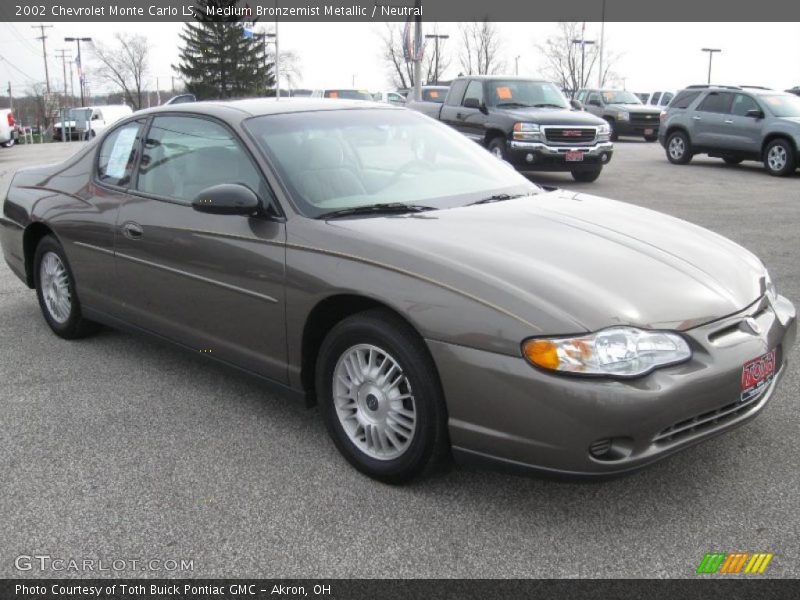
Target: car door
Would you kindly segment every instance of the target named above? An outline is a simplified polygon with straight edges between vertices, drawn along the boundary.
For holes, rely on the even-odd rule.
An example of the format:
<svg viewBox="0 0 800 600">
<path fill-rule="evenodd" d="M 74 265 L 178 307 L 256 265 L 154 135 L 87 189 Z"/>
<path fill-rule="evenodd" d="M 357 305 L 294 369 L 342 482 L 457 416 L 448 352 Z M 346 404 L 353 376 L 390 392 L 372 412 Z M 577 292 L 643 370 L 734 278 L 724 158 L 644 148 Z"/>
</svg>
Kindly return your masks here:
<svg viewBox="0 0 800 600">
<path fill-rule="evenodd" d="M 587 111 L 595 115 L 603 117 L 604 112 L 604 105 L 602 95 L 598 92 L 593 91 L 588 93 L 585 105 Z"/>
<path fill-rule="evenodd" d="M 474 141 L 482 143 L 485 137 L 485 124 L 487 120 L 487 115 L 485 109 L 484 80 L 471 80 L 466 89 L 460 110 L 456 116 L 458 123 L 458 129 L 465 135 Z"/>
<path fill-rule="evenodd" d="M 738 93 L 734 95 L 730 112 L 723 121 L 727 125 L 726 138 L 726 146 L 741 152 L 758 155 L 760 153 L 762 136 L 763 118 L 757 118 L 747 115 L 748 111 L 755 110 L 760 111 L 762 110 L 754 98 L 746 94 Z"/>
<path fill-rule="evenodd" d="M 116 236 L 116 288 L 124 318 L 135 325 L 160 334 L 197 350 L 278 381 L 287 381 L 284 314 L 285 226 L 279 212 L 272 193 L 242 140 L 223 123 L 203 116 L 182 114 L 155 115 L 145 135 L 140 162 L 129 195 L 118 212 Z M 265 215 L 216 215 L 195 211 L 190 203 L 208 187 L 225 183 L 241 183 L 260 196 Z"/>
<path fill-rule="evenodd" d="M 439 113 L 441 121 L 458 130 L 460 126 L 460 121 L 456 116 L 461 113 L 461 105 L 467 85 L 467 80 L 460 79 L 453 82 Z"/>
<path fill-rule="evenodd" d="M 733 97 L 733 93 L 712 91 L 703 99 L 692 116 L 693 127 L 692 144 L 713 149 L 721 149 L 725 147 L 726 141 L 727 124 L 725 122 L 729 117 L 729 113 Z"/>
</svg>

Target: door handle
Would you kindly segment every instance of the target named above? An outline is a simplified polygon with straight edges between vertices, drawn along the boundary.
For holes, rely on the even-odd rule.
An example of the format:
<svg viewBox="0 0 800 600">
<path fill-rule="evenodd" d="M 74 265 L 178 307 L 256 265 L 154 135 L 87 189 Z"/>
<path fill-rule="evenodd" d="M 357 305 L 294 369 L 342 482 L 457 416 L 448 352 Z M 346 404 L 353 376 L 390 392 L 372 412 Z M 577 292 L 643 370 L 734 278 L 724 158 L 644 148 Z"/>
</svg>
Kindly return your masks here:
<svg viewBox="0 0 800 600">
<path fill-rule="evenodd" d="M 464 115 L 462 113 L 458 112 L 456 115 L 457 120 L 458 119 L 462 119 L 463 121 Z"/>
<path fill-rule="evenodd" d="M 125 222 L 122 227 L 124 235 L 128 238 L 133 240 L 137 240 L 143 238 L 143 228 L 139 224 L 131 222 Z"/>
<path fill-rule="evenodd" d="M 698 121 L 702 120 L 701 119 L 701 117 L 697 116 L 692 116 L 693 120 Z"/>
<path fill-rule="evenodd" d="M 727 119 L 723 122 L 726 124 L 733 124 L 734 122 L 734 121 L 730 119 Z"/>
</svg>

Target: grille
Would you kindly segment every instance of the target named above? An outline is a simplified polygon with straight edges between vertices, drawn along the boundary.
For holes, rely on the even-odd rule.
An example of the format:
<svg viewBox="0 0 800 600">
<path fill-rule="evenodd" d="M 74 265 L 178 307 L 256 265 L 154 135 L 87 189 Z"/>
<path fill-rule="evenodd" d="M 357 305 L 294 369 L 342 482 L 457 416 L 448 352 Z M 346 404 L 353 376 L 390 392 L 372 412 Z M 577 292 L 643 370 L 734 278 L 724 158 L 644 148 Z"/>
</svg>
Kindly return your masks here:
<svg viewBox="0 0 800 600">
<path fill-rule="evenodd" d="M 596 132 L 594 128 L 585 128 L 556 127 L 545 129 L 545 136 L 547 141 L 562 144 L 585 144 L 593 142 L 596 136 Z"/>
<path fill-rule="evenodd" d="M 640 114 L 634 113 L 630 113 L 630 123 L 637 125 L 652 125 L 657 128 L 660 123 L 660 113 L 644 113 Z"/>
</svg>

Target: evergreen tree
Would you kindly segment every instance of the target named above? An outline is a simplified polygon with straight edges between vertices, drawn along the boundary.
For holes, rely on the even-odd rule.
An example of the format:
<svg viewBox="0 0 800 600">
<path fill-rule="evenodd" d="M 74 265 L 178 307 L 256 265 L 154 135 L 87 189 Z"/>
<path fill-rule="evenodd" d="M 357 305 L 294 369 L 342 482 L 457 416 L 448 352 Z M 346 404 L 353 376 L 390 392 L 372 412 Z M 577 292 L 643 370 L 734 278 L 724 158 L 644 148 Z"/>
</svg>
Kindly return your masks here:
<svg viewBox="0 0 800 600">
<path fill-rule="evenodd" d="M 186 23 L 180 37 L 183 42 L 179 65 L 172 65 L 185 79 L 187 91 L 202 99 L 234 98 L 267 95 L 267 90 L 275 85 L 274 63 L 268 61 L 263 36 L 245 37 L 241 17 L 235 14 L 239 0 L 198 0 L 194 23 Z M 232 16 L 207 15 L 206 6 L 222 9 L 234 9 Z"/>
</svg>

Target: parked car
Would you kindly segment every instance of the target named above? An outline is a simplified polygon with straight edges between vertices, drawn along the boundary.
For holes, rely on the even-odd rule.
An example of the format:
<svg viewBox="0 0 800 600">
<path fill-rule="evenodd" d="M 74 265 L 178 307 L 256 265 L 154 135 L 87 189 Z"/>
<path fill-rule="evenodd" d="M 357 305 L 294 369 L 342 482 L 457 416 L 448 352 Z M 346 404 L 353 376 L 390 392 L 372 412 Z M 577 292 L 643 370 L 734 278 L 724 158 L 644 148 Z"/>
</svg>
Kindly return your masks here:
<svg viewBox="0 0 800 600">
<path fill-rule="evenodd" d="M 647 104 L 651 95 L 650 93 L 634 93 L 634 94 L 643 104 Z"/>
<path fill-rule="evenodd" d="M 660 110 L 642 104 L 638 97 L 632 93 L 624 90 L 594 89 L 581 89 L 575 97 L 584 105 L 586 110 L 608 122 L 612 130 L 611 139 L 615 140 L 620 136 L 640 136 L 649 141 L 655 141 L 658 137 Z"/>
<path fill-rule="evenodd" d="M 18 131 L 16 122 L 11 109 L 0 109 L 0 146 L 8 148 L 14 146 L 18 139 Z"/>
<path fill-rule="evenodd" d="M 247 370 L 300 399 L 317 404 L 335 445 L 357 469 L 389 483 L 409 480 L 453 452 L 458 458 L 568 474 L 607 475 L 635 469 L 756 418 L 774 394 L 796 335 L 796 312 L 790 301 L 778 294 L 763 264 L 743 247 L 699 227 L 631 204 L 537 186 L 451 129 L 411 110 L 354 101 L 251 99 L 153 108 L 123 120 L 63 163 L 18 171 L 11 182 L 0 222 L 0 242 L 11 271 L 36 292 L 45 322 L 56 335 L 70 340 L 90 333 L 98 323 L 152 333 L 213 359 Z"/>
<path fill-rule="evenodd" d="M 401 105 L 405 104 L 406 100 L 404 96 L 397 92 L 393 91 L 383 91 L 372 94 L 372 99 L 377 102 L 382 102 L 397 105 Z"/>
<path fill-rule="evenodd" d="M 786 92 L 791 93 L 795 95 L 800 96 L 800 86 L 796 86 L 792 88 L 786 90 Z"/>
<path fill-rule="evenodd" d="M 588 182 L 596 180 L 613 155 L 613 145 L 609 140 L 610 129 L 607 123 L 591 114 L 574 109 L 559 88 L 550 82 L 532 79 L 490 76 L 469 76 L 458 78 L 452 82 L 444 102 L 435 110 L 427 103 L 408 103 L 409 107 L 414 108 L 449 125 L 486 148 L 497 157 L 510 163 L 520 171 L 570 171 L 575 181 Z"/>
<path fill-rule="evenodd" d="M 675 92 L 671 91 L 656 91 L 649 95 L 648 99 L 641 102 L 646 106 L 656 108 L 661 111 L 666 110 L 672 100 L 675 96 Z"/>
<path fill-rule="evenodd" d="M 770 175 L 789 176 L 798 168 L 800 141 L 800 98 L 791 94 L 759 87 L 695 85 L 681 91 L 664 114 L 660 140 L 665 149 L 668 160 L 675 164 L 687 164 L 697 153 L 723 159 L 727 164 L 736 165 L 745 160 L 763 161 L 765 168 Z"/>
<path fill-rule="evenodd" d="M 450 86 L 421 86 L 421 100 L 417 101 L 413 100 L 410 95 L 406 97 L 405 102 L 406 106 L 434 118 L 438 118 L 440 110 Z"/>
<path fill-rule="evenodd" d="M 353 89 L 317 89 L 312 92 L 310 97 L 315 98 L 326 98 L 352 100 L 364 100 L 373 101 L 373 97 L 368 91 Z"/>
<path fill-rule="evenodd" d="M 68 136 L 72 139 L 91 139 L 106 128 L 120 119 L 130 115 L 133 111 L 129 106 L 123 104 L 119 105 L 103 105 L 68 109 L 63 124 L 60 120 L 54 124 L 53 133 L 53 140 L 61 141 Z"/>
</svg>

